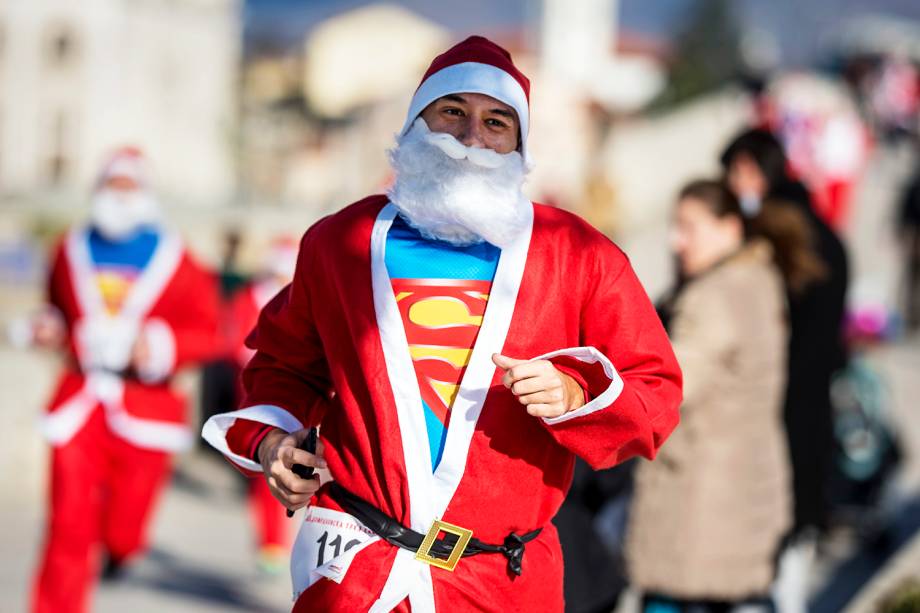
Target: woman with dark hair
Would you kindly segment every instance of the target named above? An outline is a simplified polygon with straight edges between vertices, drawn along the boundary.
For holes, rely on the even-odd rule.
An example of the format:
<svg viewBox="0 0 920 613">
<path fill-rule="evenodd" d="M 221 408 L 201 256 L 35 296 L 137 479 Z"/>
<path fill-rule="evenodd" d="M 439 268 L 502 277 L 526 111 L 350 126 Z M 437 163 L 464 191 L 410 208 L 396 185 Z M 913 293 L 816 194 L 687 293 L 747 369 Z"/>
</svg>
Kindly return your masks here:
<svg viewBox="0 0 920 613">
<path fill-rule="evenodd" d="M 787 162 L 782 146 L 771 132 L 761 129 L 751 129 L 740 134 L 730 143 L 721 156 L 720 161 L 727 174 L 729 186 L 742 202 L 742 209 L 747 204 L 757 204 L 758 200 L 762 201 L 777 186 L 787 183 Z"/>
<path fill-rule="evenodd" d="M 833 446 L 833 431 L 830 385 L 831 375 L 845 365 L 846 357 L 841 332 L 848 278 L 847 256 L 841 241 L 826 223 L 814 212 L 808 192 L 802 184 L 790 178 L 786 169 L 786 159 L 781 143 L 770 133 L 763 130 L 748 130 L 732 141 L 723 154 L 721 160 L 728 185 L 743 204 L 747 215 L 756 217 L 762 203 L 783 204 L 799 211 L 807 223 L 807 231 L 812 235 L 815 253 L 824 269 L 824 274 L 805 285 L 787 284 L 790 333 L 788 375 L 784 416 L 793 469 L 795 519 L 791 542 L 799 544 L 802 555 L 809 556 L 818 531 L 827 527 L 829 511 L 828 487 L 831 473 Z M 789 578 L 797 587 L 786 584 L 784 591 L 799 594 L 791 597 L 799 605 L 787 604 L 783 610 L 804 610 L 804 572 Z"/>
<path fill-rule="evenodd" d="M 900 235 L 905 262 L 904 307 L 906 329 L 909 333 L 920 330 L 920 168 L 918 168 L 903 192 L 897 230 Z"/>
<path fill-rule="evenodd" d="M 653 463 L 644 463 L 638 468 L 626 552 L 631 581 L 644 593 L 644 612 L 675 613 L 728 611 L 743 604 L 750 611 L 772 611 L 770 590 L 775 574 L 775 559 L 783 537 L 792 524 L 792 506 L 787 447 L 781 419 L 785 387 L 787 339 L 785 285 L 807 283 L 822 272 L 799 229 L 803 224 L 789 208 L 764 207 L 755 223 L 745 217 L 738 201 L 727 187 L 716 181 L 697 181 L 686 186 L 678 197 L 672 243 L 679 265 L 682 282 L 670 304 L 669 335 L 685 376 L 680 426 Z"/>
</svg>

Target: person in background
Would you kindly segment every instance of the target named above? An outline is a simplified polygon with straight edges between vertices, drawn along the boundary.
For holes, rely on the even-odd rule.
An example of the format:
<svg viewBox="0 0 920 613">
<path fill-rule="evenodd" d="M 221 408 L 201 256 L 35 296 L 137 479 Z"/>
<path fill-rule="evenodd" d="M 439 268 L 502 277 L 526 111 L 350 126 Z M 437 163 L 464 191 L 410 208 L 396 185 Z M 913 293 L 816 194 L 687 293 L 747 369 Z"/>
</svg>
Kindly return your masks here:
<svg viewBox="0 0 920 613">
<path fill-rule="evenodd" d="M 239 379 L 239 374 L 255 353 L 245 345 L 245 340 L 256 325 L 261 309 L 277 294 L 288 285 L 293 277 L 298 245 L 295 240 L 282 237 L 274 240 L 267 253 L 260 272 L 254 280 L 244 285 L 233 294 L 225 311 L 221 328 L 225 344 L 223 357 L 232 366 L 234 386 L 232 403 L 224 408 L 234 409 L 242 395 Z M 290 539 L 285 509 L 273 496 L 265 480 L 254 478 L 248 480 L 248 502 L 257 538 L 258 552 L 257 564 L 259 569 L 267 574 L 276 574 L 286 569 Z"/>
<path fill-rule="evenodd" d="M 572 483 L 565 501 L 553 521 L 558 531 L 564 559 L 564 585 L 565 609 L 567 613 L 609 613 L 616 608 L 623 590 L 628 586 L 623 560 L 622 544 L 626 523 L 626 515 L 632 491 L 632 481 L 636 460 L 631 460 L 607 470 L 595 471 L 585 462 L 578 460 L 575 465 Z"/>
<path fill-rule="evenodd" d="M 904 253 L 905 267 L 904 309 L 906 329 L 910 332 L 916 332 L 920 327 L 920 169 L 918 169 L 904 191 L 899 217 L 898 232 L 900 236 Z"/>
<path fill-rule="evenodd" d="M 878 65 L 866 80 L 865 91 L 870 117 L 874 120 L 875 126 L 881 137 L 892 142 L 901 137 L 908 137 L 916 134 L 918 111 L 920 111 L 920 76 L 916 66 L 902 50 L 881 58 Z"/>
<path fill-rule="evenodd" d="M 225 350 L 214 358 L 202 364 L 199 403 L 199 417 L 201 425 L 213 415 L 223 412 L 238 401 L 238 387 L 239 365 L 236 359 Z M 217 279 L 220 301 L 220 313 L 226 313 L 230 307 L 231 300 L 249 281 L 248 277 L 240 271 L 237 260 L 243 238 L 241 231 L 235 227 L 229 227 L 221 235 L 221 245 L 220 268 L 213 273 Z M 199 446 L 207 453 L 214 453 L 213 448 L 199 440 Z M 226 326 L 222 324 L 222 329 L 227 330 Z"/>
<path fill-rule="evenodd" d="M 781 612 L 802 611 L 805 605 L 807 570 L 813 555 L 818 534 L 827 527 L 830 513 L 829 488 L 834 448 L 833 437 L 833 416 L 830 395 L 831 375 L 847 364 L 842 332 L 848 279 L 848 261 L 844 246 L 833 230 L 814 212 L 808 190 L 788 175 L 786 157 L 781 144 L 772 133 L 762 130 L 747 130 L 733 139 L 721 156 L 725 179 L 739 200 L 746 217 L 758 217 L 764 202 L 783 203 L 799 211 L 806 221 L 814 252 L 824 269 L 823 274 L 798 287 L 787 286 L 790 326 L 788 372 L 784 417 L 792 463 L 795 507 L 794 523 L 789 546 L 783 556 L 777 595 Z"/>
<path fill-rule="evenodd" d="M 775 557 L 792 522 L 792 500 L 787 447 L 782 422 L 786 369 L 787 335 L 784 278 L 801 280 L 817 272 L 816 264 L 800 254 L 788 258 L 786 250 L 807 248 L 794 226 L 784 228 L 779 219 L 769 225 L 748 221 L 734 195 L 719 181 L 696 181 L 686 186 L 679 195 L 671 241 L 679 263 L 680 288 L 666 305 L 669 335 L 685 377 L 680 426 L 654 463 L 642 463 L 637 471 L 626 546 L 629 577 L 644 594 L 643 611 L 659 613 L 704 613 L 737 610 L 772 611 L 770 592 L 775 572 Z"/>
<path fill-rule="evenodd" d="M 104 576 L 114 577 L 126 562 L 143 550 L 153 507 L 170 473 L 170 455 L 189 447 L 194 439 L 186 423 L 184 401 L 168 385 L 176 370 L 197 362 L 212 353 L 217 337 L 217 293 L 213 278 L 193 260 L 180 239 L 161 225 L 158 204 L 149 184 L 147 165 L 140 151 L 125 147 L 114 154 L 102 170 L 93 194 L 90 223 L 75 227 L 65 235 L 52 260 L 48 289 L 48 306 L 35 320 L 33 338 L 35 344 L 63 353 L 67 362 L 40 429 L 52 445 L 49 486 L 50 499 L 44 549 L 36 578 L 32 609 L 37 613 L 63 613 L 88 611 L 89 591 L 104 555 Z"/>
</svg>

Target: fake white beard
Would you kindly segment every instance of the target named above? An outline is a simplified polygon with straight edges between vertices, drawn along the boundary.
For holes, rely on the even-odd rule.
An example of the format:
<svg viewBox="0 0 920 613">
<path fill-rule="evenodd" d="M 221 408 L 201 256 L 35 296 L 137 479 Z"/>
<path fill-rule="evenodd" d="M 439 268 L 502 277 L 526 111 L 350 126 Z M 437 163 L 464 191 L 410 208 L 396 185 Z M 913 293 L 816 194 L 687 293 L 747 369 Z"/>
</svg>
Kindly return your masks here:
<svg viewBox="0 0 920 613">
<path fill-rule="evenodd" d="M 107 189 L 103 189 L 95 195 L 92 202 L 91 219 L 93 226 L 106 238 L 113 241 L 119 241 L 129 238 L 143 226 L 156 224 L 159 218 L 157 201 L 149 194 L 141 191 L 128 193 Z"/>
<path fill-rule="evenodd" d="M 485 241 L 501 248 L 507 247 L 529 224 L 528 209 L 531 205 L 521 192 L 527 169 L 519 152 L 500 154 L 490 149 L 465 146 L 450 134 L 431 132 L 423 119 L 418 118 L 407 133 L 398 139 L 397 146 L 388 152 L 396 178 L 388 194 L 389 198 L 410 224 L 425 236 L 459 245 Z"/>
</svg>

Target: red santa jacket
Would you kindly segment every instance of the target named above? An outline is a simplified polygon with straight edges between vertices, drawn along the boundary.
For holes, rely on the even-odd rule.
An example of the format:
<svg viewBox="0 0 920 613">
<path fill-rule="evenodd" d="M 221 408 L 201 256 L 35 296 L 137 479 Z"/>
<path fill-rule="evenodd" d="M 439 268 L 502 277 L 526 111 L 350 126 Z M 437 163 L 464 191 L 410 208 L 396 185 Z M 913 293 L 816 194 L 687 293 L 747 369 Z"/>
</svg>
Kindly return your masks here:
<svg viewBox="0 0 920 613">
<path fill-rule="evenodd" d="M 246 346 L 245 341 L 256 324 L 261 310 L 283 287 L 273 279 L 265 279 L 249 283 L 235 293 L 224 310 L 221 326 L 222 338 L 224 344 L 221 353 L 225 358 L 236 364 L 241 368 L 251 359 L 255 352 Z"/>
<path fill-rule="evenodd" d="M 335 481 L 415 530 L 426 534 L 436 518 L 469 529 L 482 541 L 499 544 L 511 532 L 521 534 L 543 526 L 541 536 L 527 544 L 521 577 L 512 577 L 501 554 L 464 557 L 453 572 L 433 567 L 367 533 L 321 489 L 307 512 L 292 555 L 292 577 L 298 598 L 294 611 L 388 611 L 408 598 L 413 611 L 562 611 L 562 553 L 551 522 L 570 484 L 575 454 L 597 468 L 609 467 L 637 454 L 651 459 L 678 421 L 682 377 L 665 333 L 624 253 L 580 218 L 555 208 L 534 204 L 532 228 L 502 251 L 482 325 L 450 417 L 443 456 L 433 474 L 419 390 L 401 319 L 384 263 L 385 238 L 397 210 L 381 195 L 360 201 L 315 224 L 303 237 L 294 282 L 265 307 L 249 344 L 258 351 L 244 371 L 245 409 L 211 418 L 203 436 L 241 467 L 259 471 L 257 463 L 228 447 L 225 434 L 237 419 L 251 420 L 293 431 L 320 420 L 328 466 Z M 568 358 L 567 366 L 576 364 L 591 400 L 578 410 L 550 420 L 530 417 L 505 387 L 490 358 L 495 351 L 517 358 Z"/>
<path fill-rule="evenodd" d="M 186 422 L 184 401 L 168 384 L 176 369 L 209 356 L 215 351 L 217 336 L 217 298 L 216 279 L 192 260 L 179 238 L 164 231 L 149 262 L 132 285 L 118 314 L 107 313 L 93 273 L 86 229 L 75 229 L 67 234 L 54 255 L 49 281 L 49 302 L 61 312 L 68 332 L 67 364 L 41 424 L 42 431 L 53 445 L 64 445 L 80 430 L 96 406 L 103 406 L 109 427 L 115 434 L 140 447 L 168 451 L 177 451 L 188 447 L 193 439 Z M 146 335 L 151 358 L 141 372 L 130 372 L 130 351 L 139 335 Z"/>
</svg>

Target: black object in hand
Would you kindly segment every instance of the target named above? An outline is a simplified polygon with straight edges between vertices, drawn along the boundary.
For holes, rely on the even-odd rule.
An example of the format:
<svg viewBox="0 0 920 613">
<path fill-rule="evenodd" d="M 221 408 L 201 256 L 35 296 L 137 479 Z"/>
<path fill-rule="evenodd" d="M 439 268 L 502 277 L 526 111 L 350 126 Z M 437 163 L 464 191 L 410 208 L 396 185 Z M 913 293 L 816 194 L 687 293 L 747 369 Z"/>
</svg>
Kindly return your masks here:
<svg viewBox="0 0 920 613">
<path fill-rule="evenodd" d="M 315 454 L 318 440 L 318 429 L 314 427 L 309 430 L 307 437 L 300 448 L 312 454 Z M 313 477 L 315 471 L 314 467 L 310 467 L 299 464 L 294 464 L 291 469 L 297 476 L 303 479 L 309 479 Z M 295 511 L 287 509 L 287 518 L 293 517 Z"/>
</svg>

